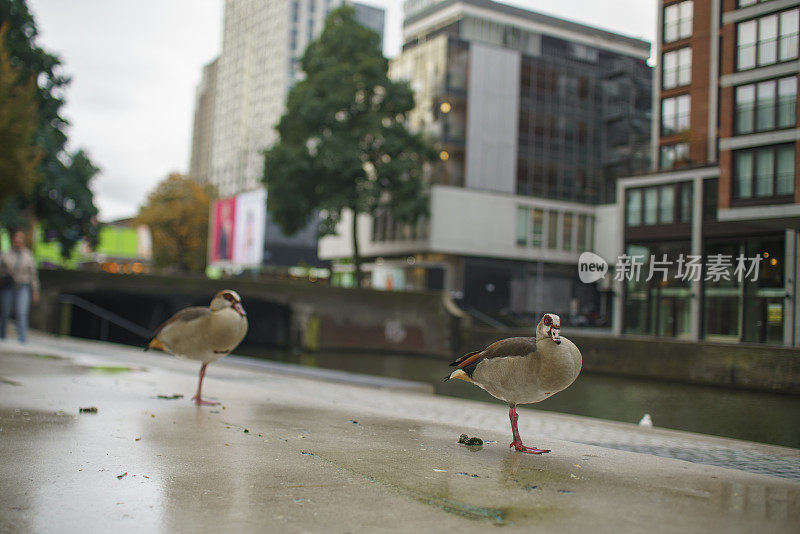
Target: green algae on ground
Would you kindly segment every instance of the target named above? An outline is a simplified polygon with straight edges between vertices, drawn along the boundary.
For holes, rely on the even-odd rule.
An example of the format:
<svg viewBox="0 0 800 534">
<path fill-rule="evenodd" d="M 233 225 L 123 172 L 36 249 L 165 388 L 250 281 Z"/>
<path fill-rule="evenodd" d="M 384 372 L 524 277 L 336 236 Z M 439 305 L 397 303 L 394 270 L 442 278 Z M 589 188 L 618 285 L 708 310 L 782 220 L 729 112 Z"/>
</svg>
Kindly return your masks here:
<svg viewBox="0 0 800 534">
<path fill-rule="evenodd" d="M 36 353 L 35 357 L 42 359 L 62 360 L 66 358 L 56 355 L 50 354 Z"/>
<path fill-rule="evenodd" d="M 107 374 L 111 374 L 129 372 L 138 370 L 138 369 L 126 366 L 111 366 L 97 365 L 88 366 L 88 368 L 91 371 Z"/>
</svg>

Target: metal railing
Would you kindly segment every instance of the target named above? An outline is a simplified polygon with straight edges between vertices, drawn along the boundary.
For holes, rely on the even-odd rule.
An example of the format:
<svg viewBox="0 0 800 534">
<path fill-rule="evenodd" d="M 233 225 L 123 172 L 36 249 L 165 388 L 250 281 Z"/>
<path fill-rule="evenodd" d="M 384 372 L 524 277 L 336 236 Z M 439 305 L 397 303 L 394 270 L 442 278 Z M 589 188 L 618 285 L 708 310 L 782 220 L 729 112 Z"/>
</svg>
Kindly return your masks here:
<svg viewBox="0 0 800 534">
<path fill-rule="evenodd" d="M 128 331 L 145 339 L 149 339 L 153 337 L 154 332 L 110 311 L 80 297 L 68 294 L 62 294 L 57 298 L 60 303 L 77 307 L 98 317 L 101 321 L 100 329 L 101 327 L 100 340 L 107 340 L 108 334 L 108 324 L 112 323 Z M 62 335 L 64 332 L 64 326 L 62 323 Z"/>
<path fill-rule="evenodd" d="M 468 308 L 466 311 L 471 315 L 476 318 L 492 327 L 503 330 L 507 330 L 509 329 L 508 325 L 507 325 L 484 313 L 474 308 Z"/>
</svg>

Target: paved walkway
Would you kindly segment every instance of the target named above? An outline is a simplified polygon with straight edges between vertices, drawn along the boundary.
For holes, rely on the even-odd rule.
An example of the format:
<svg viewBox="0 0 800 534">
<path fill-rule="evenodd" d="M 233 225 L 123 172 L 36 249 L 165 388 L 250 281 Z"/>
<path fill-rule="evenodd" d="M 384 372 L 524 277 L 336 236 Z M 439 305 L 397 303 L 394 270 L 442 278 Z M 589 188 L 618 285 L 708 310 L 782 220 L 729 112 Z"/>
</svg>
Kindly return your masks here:
<svg viewBox="0 0 800 534">
<path fill-rule="evenodd" d="M 225 401 L 220 408 L 195 408 L 187 400 L 195 388 L 197 365 L 158 353 L 146 353 L 122 346 L 36 335 L 28 346 L 0 343 L 0 452 L 5 460 L 0 468 L 0 531 L 50 531 L 57 520 L 61 530 L 214 531 L 221 528 L 240 531 L 337 532 L 412 530 L 483 529 L 487 523 L 546 532 L 678 532 L 797 532 L 800 525 L 800 450 L 524 409 L 520 410 L 520 431 L 528 444 L 553 449 L 549 455 L 534 457 L 510 451 L 507 411 L 494 404 L 430 395 L 421 384 L 357 375 L 350 384 L 347 374 L 293 369 L 289 366 L 231 358 L 210 366 L 204 393 Z M 469 450 L 455 442 L 461 432 L 488 440 L 480 450 Z M 79 414 L 78 407 L 97 406 L 98 414 Z M 187 395 L 174 401 L 157 397 L 176 393 Z"/>
</svg>

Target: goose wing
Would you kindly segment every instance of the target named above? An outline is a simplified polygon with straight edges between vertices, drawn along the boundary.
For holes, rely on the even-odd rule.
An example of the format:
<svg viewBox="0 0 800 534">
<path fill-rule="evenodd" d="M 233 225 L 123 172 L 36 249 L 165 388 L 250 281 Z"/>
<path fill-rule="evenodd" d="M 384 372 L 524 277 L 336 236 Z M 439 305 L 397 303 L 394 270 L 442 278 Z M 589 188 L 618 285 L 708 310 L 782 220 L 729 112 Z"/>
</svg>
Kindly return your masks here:
<svg viewBox="0 0 800 534">
<path fill-rule="evenodd" d="M 164 332 L 178 325 L 186 325 L 191 322 L 208 316 L 212 313 L 208 307 L 194 306 L 196 307 L 188 307 L 181 310 L 159 326 L 156 330 L 153 338 L 149 342 L 146 350 L 153 348 L 164 350 L 163 344 L 159 341 L 159 336 Z"/>
<path fill-rule="evenodd" d="M 515 337 L 501 340 L 494 343 L 480 351 L 475 351 L 468 353 L 454 361 L 450 365 L 462 370 L 470 377 L 479 363 L 486 359 L 502 357 L 521 357 L 536 352 L 536 340 L 532 337 Z"/>
</svg>

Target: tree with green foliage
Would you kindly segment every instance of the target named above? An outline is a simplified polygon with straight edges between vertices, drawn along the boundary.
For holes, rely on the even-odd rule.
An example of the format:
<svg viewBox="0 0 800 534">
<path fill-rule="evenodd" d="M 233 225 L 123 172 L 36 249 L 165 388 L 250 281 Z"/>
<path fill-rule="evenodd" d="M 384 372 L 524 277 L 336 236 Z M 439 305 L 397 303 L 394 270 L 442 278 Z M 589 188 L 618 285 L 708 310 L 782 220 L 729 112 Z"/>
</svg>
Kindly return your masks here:
<svg viewBox="0 0 800 534">
<path fill-rule="evenodd" d="M 26 81 L 20 80 L 19 70 L 13 66 L 5 44 L 5 36 L 7 32 L 7 26 L 0 27 L 0 185 L 0 207 L 12 195 L 29 195 L 34 185 L 39 180 L 38 165 L 41 155 L 41 149 L 32 143 L 37 124 L 36 90 L 34 80 L 30 79 Z"/>
<path fill-rule="evenodd" d="M 302 229 L 316 212 L 321 213 L 320 236 L 333 234 L 345 208 L 353 213 L 352 233 L 355 276 L 359 286 L 363 277 L 357 232 L 358 214 L 374 215 L 378 209 L 387 209 L 394 219 L 402 223 L 412 223 L 428 213 L 428 200 L 423 178 L 424 165 L 436 157 L 434 146 L 420 134 L 411 134 L 404 124 L 408 113 L 414 106 L 413 93 L 407 82 L 392 81 L 388 76 L 388 62 L 381 52 L 379 35 L 356 22 L 353 7 L 343 6 L 329 13 L 321 37 L 310 43 L 300 63 L 306 77 L 292 88 L 287 98 L 287 109 L 277 127 L 279 141 L 265 153 L 264 182 L 268 191 L 268 208 L 274 219 L 286 233 L 292 234 Z"/>
<path fill-rule="evenodd" d="M 38 120 L 32 142 L 40 149 L 41 159 L 37 169 L 41 179 L 31 187 L 30 192 L 18 191 L 0 207 L 0 224 L 8 228 L 26 226 L 34 216 L 41 224 L 46 236 L 59 241 L 63 257 L 68 257 L 75 244 L 85 237 L 96 244 L 98 225 L 96 219 L 97 211 L 89 184 L 98 171 L 83 149 L 71 152 L 66 149 L 68 122 L 60 115 L 64 100 L 63 96 L 70 79 L 62 72 L 60 59 L 39 47 L 36 43 L 38 33 L 35 22 L 24 0 L 0 0 L 0 24 L 7 27 L 5 43 L 12 64 L 18 71 L 21 80 L 35 80 Z M 11 178 L 3 175 L 3 186 Z"/>
<path fill-rule="evenodd" d="M 182 272 L 204 272 L 206 260 L 210 202 L 214 192 L 185 176 L 178 174 L 171 174 L 161 182 L 156 187 L 149 195 L 146 203 L 140 210 L 135 222 L 146 225 L 150 228 L 153 240 L 154 264 L 160 268 L 172 268 Z"/>
</svg>

